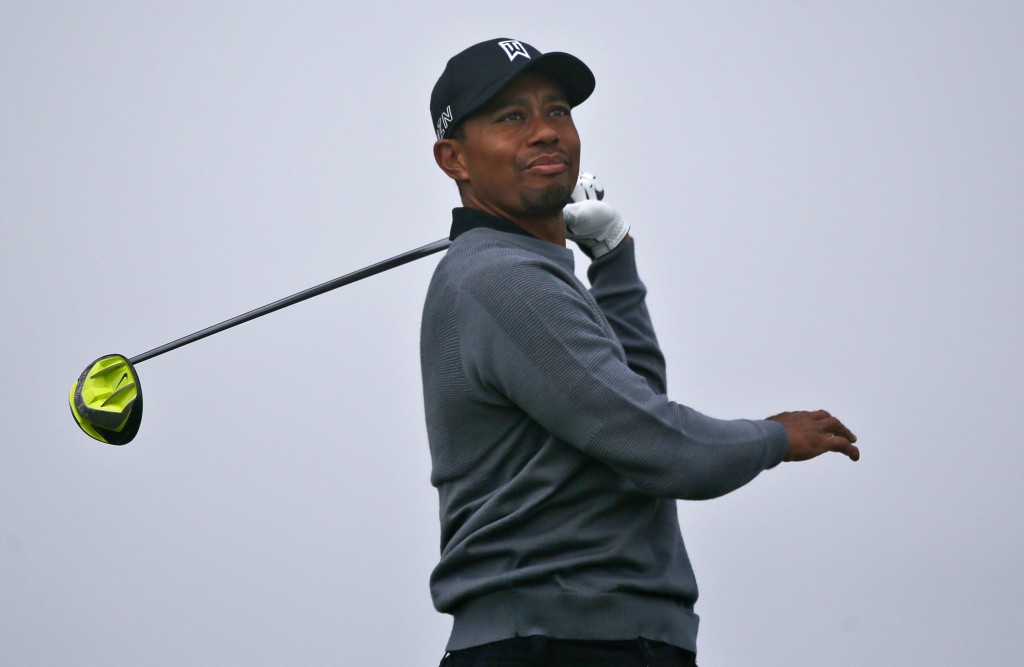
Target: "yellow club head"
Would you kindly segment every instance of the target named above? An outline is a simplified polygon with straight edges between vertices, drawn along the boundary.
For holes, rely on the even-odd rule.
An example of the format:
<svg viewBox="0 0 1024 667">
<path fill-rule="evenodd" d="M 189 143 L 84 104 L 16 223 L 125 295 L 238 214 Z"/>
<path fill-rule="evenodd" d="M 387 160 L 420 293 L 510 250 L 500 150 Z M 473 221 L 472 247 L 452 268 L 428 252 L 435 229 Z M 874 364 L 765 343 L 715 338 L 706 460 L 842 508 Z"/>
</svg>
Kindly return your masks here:
<svg viewBox="0 0 1024 667">
<path fill-rule="evenodd" d="M 127 358 L 121 355 L 108 355 L 98 359 L 88 366 L 71 388 L 69 399 L 71 411 L 77 423 L 85 433 L 99 441 L 115 445 L 127 444 L 134 438 L 140 428 L 143 406 L 141 386 L 134 368 Z"/>
</svg>

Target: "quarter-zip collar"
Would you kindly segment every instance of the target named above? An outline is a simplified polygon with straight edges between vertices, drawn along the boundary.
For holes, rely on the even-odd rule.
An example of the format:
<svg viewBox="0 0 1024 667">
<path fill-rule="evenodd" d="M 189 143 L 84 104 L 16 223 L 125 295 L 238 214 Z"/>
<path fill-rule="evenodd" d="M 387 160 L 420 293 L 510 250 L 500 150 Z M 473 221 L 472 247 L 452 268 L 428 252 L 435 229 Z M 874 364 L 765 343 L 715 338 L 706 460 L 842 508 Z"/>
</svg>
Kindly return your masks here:
<svg viewBox="0 0 1024 667">
<path fill-rule="evenodd" d="M 453 208 L 453 220 L 449 239 L 453 241 L 460 235 L 472 229 L 482 227 L 492 229 L 497 231 L 522 235 L 532 239 L 538 238 L 509 220 L 493 215 L 477 209 L 465 207 Z"/>
</svg>

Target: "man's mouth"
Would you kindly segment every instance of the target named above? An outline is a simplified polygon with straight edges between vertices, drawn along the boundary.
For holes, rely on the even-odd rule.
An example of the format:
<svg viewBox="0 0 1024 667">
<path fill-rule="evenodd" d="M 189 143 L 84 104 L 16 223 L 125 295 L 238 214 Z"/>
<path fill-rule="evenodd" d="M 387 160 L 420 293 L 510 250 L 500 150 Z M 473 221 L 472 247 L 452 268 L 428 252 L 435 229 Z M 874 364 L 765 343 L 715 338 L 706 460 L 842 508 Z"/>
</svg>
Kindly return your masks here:
<svg viewBox="0 0 1024 667">
<path fill-rule="evenodd" d="M 527 163 L 526 170 L 534 173 L 546 175 L 562 173 L 568 169 L 568 158 L 564 156 L 556 154 L 544 154 L 532 159 Z"/>
</svg>

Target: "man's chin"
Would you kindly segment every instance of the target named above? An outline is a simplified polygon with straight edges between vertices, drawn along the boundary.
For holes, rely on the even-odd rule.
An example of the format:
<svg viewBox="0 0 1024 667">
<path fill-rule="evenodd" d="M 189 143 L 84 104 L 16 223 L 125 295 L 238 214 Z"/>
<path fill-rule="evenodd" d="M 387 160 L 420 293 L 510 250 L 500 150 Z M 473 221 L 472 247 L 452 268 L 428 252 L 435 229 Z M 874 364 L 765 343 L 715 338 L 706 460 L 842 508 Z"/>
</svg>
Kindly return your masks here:
<svg viewBox="0 0 1024 667">
<path fill-rule="evenodd" d="M 521 194 L 521 204 L 526 212 L 535 216 L 545 216 L 559 214 L 571 197 L 572 187 L 567 187 L 560 183 L 552 183 L 546 187 L 524 190 Z"/>
</svg>

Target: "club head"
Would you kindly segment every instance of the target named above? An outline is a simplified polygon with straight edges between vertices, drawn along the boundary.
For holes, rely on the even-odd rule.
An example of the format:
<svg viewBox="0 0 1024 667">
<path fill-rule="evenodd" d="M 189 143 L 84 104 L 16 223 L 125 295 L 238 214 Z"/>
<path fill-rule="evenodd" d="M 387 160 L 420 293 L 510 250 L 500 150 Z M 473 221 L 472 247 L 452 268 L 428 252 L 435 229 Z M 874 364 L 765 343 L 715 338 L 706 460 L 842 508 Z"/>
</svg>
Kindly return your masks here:
<svg viewBox="0 0 1024 667">
<path fill-rule="evenodd" d="M 71 388 L 69 399 L 71 411 L 79 427 L 87 434 L 98 441 L 114 445 L 124 445 L 131 441 L 137 433 L 141 423 L 143 404 L 141 387 L 136 371 L 127 358 L 121 355 L 107 355 L 96 360 L 85 369 Z"/>
</svg>

